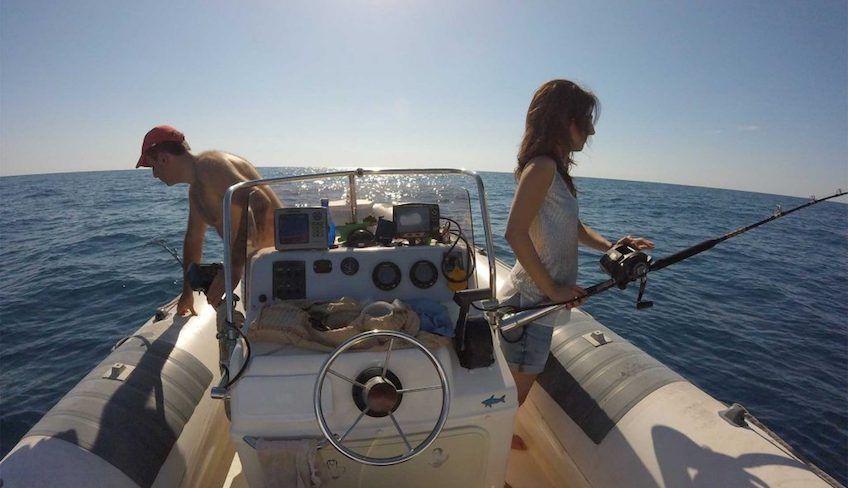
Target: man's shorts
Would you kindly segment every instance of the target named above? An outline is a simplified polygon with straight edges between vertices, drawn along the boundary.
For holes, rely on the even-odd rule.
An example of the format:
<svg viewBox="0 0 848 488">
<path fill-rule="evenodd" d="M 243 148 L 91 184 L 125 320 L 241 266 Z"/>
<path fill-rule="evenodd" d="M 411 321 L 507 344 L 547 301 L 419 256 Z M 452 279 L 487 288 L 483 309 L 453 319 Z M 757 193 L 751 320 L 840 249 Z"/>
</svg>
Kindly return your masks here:
<svg viewBox="0 0 848 488">
<path fill-rule="evenodd" d="M 554 326 L 566 323 L 570 317 L 570 311 L 563 310 L 548 315 L 523 327 L 504 333 L 500 339 L 501 348 L 506 360 L 511 368 L 525 374 L 538 374 L 543 371 L 549 354 Z M 501 305 L 528 306 L 526 301 L 517 294 L 500 302 Z"/>
</svg>

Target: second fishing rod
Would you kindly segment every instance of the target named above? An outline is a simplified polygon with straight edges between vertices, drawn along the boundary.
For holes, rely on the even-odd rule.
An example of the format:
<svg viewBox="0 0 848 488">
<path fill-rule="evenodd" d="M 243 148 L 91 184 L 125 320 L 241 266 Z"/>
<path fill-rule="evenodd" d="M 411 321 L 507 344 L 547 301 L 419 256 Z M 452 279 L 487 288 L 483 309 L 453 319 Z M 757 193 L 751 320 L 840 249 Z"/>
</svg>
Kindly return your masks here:
<svg viewBox="0 0 848 488">
<path fill-rule="evenodd" d="M 741 227 L 716 238 L 704 241 L 666 257 L 656 260 L 644 253 L 624 244 L 615 245 L 601 257 L 600 266 L 611 278 L 586 288 L 584 294 L 569 301 L 546 303 L 525 307 L 502 306 L 486 307 L 480 309 L 494 314 L 497 325 L 502 333 L 521 327 L 570 305 L 574 305 L 587 298 L 604 292 L 615 287 L 625 289 L 631 282 L 640 281 L 640 286 L 636 306 L 639 310 L 651 307 L 654 302 L 642 300 L 647 284 L 648 274 L 660 270 L 703 252 L 726 240 L 794 212 L 827 200 L 848 194 L 840 189 L 834 194 L 818 199 L 811 197 L 810 201 L 785 211 L 778 207 L 771 216 L 749 225 Z"/>
</svg>

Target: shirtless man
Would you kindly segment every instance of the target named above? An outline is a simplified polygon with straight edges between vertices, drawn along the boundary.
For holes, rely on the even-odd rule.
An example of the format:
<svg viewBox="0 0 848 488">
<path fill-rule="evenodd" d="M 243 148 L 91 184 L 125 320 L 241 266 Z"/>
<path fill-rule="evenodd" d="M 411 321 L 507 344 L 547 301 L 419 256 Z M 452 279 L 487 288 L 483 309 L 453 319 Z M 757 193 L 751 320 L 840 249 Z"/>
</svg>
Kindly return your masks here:
<svg viewBox="0 0 848 488">
<path fill-rule="evenodd" d="M 183 251 L 184 275 L 190 263 L 200 263 L 206 227 L 212 225 L 223 239 L 223 198 L 227 189 L 235 183 L 262 178 L 256 170 L 247 160 L 234 155 L 218 151 L 209 151 L 196 155 L 192 154 L 183 134 L 171 126 L 156 126 L 148 132 L 143 141 L 142 152 L 136 167 L 152 167 L 153 176 L 170 186 L 179 183 L 189 183 L 189 213 Z M 274 246 L 273 221 L 274 209 L 283 206 L 270 188 L 263 186 L 237 192 L 233 197 L 231 226 L 232 232 L 230 238 L 233 269 L 232 283 L 234 288 L 242 277 L 245 261 L 248 231 L 241 227 L 245 225 L 256 226 L 251 231 L 254 248 Z M 178 302 L 177 311 L 178 315 L 195 314 L 193 292 L 184 276 L 183 290 Z M 224 274 L 222 269 L 214 279 L 207 292 L 207 302 L 216 307 L 221 303 L 224 292 Z"/>
</svg>

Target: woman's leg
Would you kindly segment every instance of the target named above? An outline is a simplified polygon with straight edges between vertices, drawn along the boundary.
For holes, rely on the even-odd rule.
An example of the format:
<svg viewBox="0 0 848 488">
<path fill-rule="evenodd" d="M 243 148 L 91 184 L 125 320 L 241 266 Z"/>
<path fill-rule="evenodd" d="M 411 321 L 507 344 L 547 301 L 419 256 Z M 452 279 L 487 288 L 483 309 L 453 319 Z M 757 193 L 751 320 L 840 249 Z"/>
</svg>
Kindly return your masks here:
<svg viewBox="0 0 848 488">
<path fill-rule="evenodd" d="M 510 368 L 513 377 L 516 384 L 517 392 L 517 398 L 520 407 L 523 404 L 532 386 L 535 381 L 538 374 L 534 373 L 522 373 L 513 368 Z"/>
<path fill-rule="evenodd" d="M 523 404 L 535 380 L 538 375 L 525 373 L 520 372 L 513 368 L 510 368 L 513 377 L 516 384 L 519 407 Z M 513 434 L 511 444 L 511 448 L 517 450 L 527 450 L 526 442 L 517 434 Z"/>
<path fill-rule="evenodd" d="M 528 324 L 520 333 L 520 338 L 505 337 L 501 344 L 508 362 L 510 363 L 510 370 L 515 381 L 519 406 L 524 403 L 539 373 L 543 371 L 549 353 L 552 333 L 552 328 L 535 324 Z M 512 449 L 524 450 L 528 448 L 519 435 L 513 435 L 512 442 Z"/>
</svg>

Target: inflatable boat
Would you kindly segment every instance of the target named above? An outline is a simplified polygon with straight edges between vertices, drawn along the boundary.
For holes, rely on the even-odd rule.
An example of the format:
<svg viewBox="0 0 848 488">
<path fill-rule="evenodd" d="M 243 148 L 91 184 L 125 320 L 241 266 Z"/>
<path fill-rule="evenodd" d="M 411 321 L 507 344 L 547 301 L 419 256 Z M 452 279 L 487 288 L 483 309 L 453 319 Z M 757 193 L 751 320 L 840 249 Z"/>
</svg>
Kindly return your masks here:
<svg viewBox="0 0 848 488">
<path fill-rule="evenodd" d="M 532 487 L 839 486 L 834 480 L 804 460 L 741 407 L 722 404 L 578 308 L 564 324 L 555 322 L 549 360 L 525 403 L 519 409 L 512 377 L 500 349 L 501 324 L 490 307 L 508 276 L 509 267 L 495 258 L 482 179 L 475 173 L 461 170 L 359 170 L 248 181 L 231 187 L 225 196 L 224 233 L 230 236 L 232 196 L 263 185 L 274 190 L 285 206 L 274 214 L 274 242 L 269 245 L 248 234 L 244 277 L 238 290 L 228 287 L 225 304 L 214 310 L 200 293 L 195 294 L 196 316 L 176 316 L 176 300 L 159 309 L 135 333 L 116 344 L 112 352 L 47 413 L 0 462 L 2 487 L 301 487 Z M 230 282 L 233 249 L 225 242 L 224 270 Z M 509 449 L 514 432 L 525 440 L 527 450 Z"/>
</svg>

